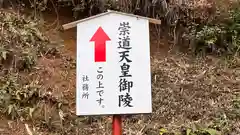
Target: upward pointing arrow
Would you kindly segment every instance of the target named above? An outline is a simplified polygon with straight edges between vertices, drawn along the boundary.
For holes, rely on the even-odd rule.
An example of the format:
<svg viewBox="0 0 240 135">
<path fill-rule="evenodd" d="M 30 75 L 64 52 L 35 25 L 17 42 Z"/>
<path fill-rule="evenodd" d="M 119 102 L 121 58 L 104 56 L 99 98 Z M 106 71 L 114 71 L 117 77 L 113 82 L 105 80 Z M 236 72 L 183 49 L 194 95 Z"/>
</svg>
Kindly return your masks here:
<svg viewBox="0 0 240 135">
<path fill-rule="evenodd" d="M 90 40 L 90 41 L 94 41 L 95 43 L 95 62 L 106 62 L 106 41 L 107 41 L 111 40 L 101 27 L 99 27 L 95 33 Z"/>
</svg>

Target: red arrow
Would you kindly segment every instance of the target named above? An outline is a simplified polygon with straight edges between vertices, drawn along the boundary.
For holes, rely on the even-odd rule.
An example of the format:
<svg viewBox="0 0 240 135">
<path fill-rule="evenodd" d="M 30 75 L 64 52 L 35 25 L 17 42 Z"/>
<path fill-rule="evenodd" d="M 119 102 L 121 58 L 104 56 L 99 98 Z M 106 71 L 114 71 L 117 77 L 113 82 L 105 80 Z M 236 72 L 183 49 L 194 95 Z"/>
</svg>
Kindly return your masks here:
<svg viewBox="0 0 240 135">
<path fill-rule="evenodd" d="M 99 27 L 95 33 L 90 40 L 90 41 L 94 41 L 95 43 L 95 62 L 106 62 L 106 41 L 111 40 L 101 27 Z"/>
</svg>

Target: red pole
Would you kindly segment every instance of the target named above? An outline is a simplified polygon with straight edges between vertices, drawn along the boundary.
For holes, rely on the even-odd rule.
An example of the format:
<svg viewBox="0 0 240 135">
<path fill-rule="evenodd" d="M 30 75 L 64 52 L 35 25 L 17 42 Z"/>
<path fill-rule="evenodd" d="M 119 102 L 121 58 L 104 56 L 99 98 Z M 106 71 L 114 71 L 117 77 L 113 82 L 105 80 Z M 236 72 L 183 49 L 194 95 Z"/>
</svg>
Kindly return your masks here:
<svg viewBox="0 0 240 135">
<path fill-rule="evenodd" d="M 112 126 L 113 130 L 112 128 L 113 132 L 112 130 L 113 135 L 122 135 L 122 123 L 121 116 L 119 115 L 113 115 L 113 121 Z"/>
</svg>

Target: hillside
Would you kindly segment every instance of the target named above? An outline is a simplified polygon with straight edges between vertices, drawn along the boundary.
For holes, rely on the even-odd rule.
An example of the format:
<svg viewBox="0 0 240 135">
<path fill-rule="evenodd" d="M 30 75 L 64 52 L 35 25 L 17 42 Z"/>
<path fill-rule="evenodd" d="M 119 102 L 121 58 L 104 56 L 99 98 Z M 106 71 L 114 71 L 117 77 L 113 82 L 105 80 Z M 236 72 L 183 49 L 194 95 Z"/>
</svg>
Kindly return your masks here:
<svg viewBox="0 0 240 135">
<path fill-rule="evenodd" d="M 76 70 L 76 43 L 75 38 L 76 33 L 75 29 L 63 32 L 53 28 L 53 16 L 45 13 L 42 18 L 38 20 L 34 20 L 26 15 L 12 10 L 0 10 L 0 93 L 0 111 L 1 115 L 0 130 L 0 134 L 7 135 L 65 135 L 69 134 L 86 135 L 92 134 L 103 135 L 111 135 L 111 117 L 101 116 L 103 117 L 77 117 L 75 114 Z M 161 39 L 158 34 L 159 31 L 153 26 L 150 31 L 151 41 L 151 65 L 153 105 L 153 114 L 149 115 L 137 115 L 125 117 L 123 125 L 125 135 L 216 135 L 236 135 L 240 134 L 240 58 L 233 49 L 227 53 L 234 52 L 234 55 L 215 55 L 213 50 L 212 54 L 200 55 L 195 55 L 183 47 L 184 53 L 180 45 L 173 47 L 171 40 L 162 35 Z M 211 32 L 218 36 L 213 37 L 203 38 L 206 43 L 215 43 L 214 39 L 219 37 L 215 32 Z M 197 35 L 203 37 L 205 30 L 212 30 L 213 26 L 209 26 Z M 60 21 L 59 25 L 66 23 L 66 18 L 59 16 Z M 231 37 L 240 38 L 237 27 L 235 30 L 237 34 Z M 236 20 L 236 27 L 239 26 L 240 22 Z M 239 46 L 239 41 L 235 43 Z M 203 45 L 205 42 L 199 42 Z M 226 44 L 231 45 L 228 41 Z"/>
</svg>

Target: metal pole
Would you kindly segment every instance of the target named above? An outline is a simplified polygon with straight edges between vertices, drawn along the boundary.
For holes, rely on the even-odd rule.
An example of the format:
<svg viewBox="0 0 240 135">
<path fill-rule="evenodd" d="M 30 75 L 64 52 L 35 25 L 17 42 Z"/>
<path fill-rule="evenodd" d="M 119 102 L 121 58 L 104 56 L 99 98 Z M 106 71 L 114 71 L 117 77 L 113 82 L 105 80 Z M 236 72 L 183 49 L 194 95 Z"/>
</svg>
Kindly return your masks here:
<svg viewBox="0 0 240 135">
<path fill-rule="evenodd" d="M 112 131 L 113 135 L 122 135 L 122 120 L 120 119 L 122 119 L 120 115 L 113 115 L 113 116 Z"/>
</svg>

